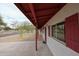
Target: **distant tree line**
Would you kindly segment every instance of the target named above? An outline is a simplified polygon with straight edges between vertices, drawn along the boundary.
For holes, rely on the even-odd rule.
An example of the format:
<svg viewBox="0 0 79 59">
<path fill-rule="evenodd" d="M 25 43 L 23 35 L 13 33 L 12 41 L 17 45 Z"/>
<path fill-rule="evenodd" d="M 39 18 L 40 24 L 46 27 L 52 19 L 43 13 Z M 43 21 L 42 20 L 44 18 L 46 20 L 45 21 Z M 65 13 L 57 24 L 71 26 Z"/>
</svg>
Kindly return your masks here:
<svg viewBox="0 0 79 59">
<path fill-rule="evenodd" d="M 18 25 L 17 26 L 16 30 L 18 30 L 18 31 L 23 33 L 26 32 L 33 32 L 35 28 L 34 27 L 34 26 L 28 23 L 24 22 Z"/>
</svg>

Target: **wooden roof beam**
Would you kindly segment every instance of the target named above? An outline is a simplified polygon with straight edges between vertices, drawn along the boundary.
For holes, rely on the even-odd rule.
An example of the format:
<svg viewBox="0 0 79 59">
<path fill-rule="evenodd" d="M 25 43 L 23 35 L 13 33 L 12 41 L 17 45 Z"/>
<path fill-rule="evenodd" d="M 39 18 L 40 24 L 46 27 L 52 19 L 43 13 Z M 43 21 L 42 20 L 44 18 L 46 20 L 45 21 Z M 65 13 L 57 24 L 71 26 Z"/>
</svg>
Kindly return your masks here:
<svg viewBox="0 0 79 59">
<path fill-rule="evenodd" d="M 36 24 L 37 29 L 38 28 L 38 24 L 35 13 L 34 7 L 32 3 L 30 3 L 29 6 L 30 9 L 34 19 Z"/>
</svg>

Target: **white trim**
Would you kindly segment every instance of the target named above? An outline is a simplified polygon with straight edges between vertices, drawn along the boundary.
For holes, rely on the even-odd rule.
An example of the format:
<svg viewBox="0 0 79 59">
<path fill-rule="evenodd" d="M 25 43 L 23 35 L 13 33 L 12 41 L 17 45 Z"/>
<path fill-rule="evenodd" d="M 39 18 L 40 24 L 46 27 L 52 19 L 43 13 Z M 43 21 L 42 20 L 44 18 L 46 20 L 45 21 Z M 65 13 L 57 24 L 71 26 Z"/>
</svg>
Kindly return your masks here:
<svg viewBox="0 0 79 59">
<path fill-rule="evenodd" d="M 79 53 L 76 52 L 66 46 L 59 42 L 54 39 L 55 38 L 48 37 L 47 44 L 53 55 L 58 56 L 79 56 Z"/>
<path fill-rule="evenodd" d="M 66 46 L 66 43 L 54 37 L 50 37 L 55 40 L 56 40 L 56 41 L 61 43 L 62 44 Z"/>
</svg>

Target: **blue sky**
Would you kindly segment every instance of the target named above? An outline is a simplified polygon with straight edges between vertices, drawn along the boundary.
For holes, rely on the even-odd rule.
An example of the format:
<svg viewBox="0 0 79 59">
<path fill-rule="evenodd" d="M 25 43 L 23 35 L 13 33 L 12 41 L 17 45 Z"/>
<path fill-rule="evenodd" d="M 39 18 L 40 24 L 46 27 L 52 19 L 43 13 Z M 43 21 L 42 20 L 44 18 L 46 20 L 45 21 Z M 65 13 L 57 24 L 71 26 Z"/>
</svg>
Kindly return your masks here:
<svg viewBox="0 0 79 59">
<path fill-rule="evenodd" d="M 3 21 L 9 25 L 7 26 L 13 27 L 10 25 L 14 22 L 20 22 L 18 23 L 23 22 L 25 22 L 23 21 L 27 22 L 31 23 L 30 22 L 27 17 L 26 18 L 23 14 L 14 4 L 10 3 L 0 3 L 0 15 L 3 17 Z"/>
</svg>

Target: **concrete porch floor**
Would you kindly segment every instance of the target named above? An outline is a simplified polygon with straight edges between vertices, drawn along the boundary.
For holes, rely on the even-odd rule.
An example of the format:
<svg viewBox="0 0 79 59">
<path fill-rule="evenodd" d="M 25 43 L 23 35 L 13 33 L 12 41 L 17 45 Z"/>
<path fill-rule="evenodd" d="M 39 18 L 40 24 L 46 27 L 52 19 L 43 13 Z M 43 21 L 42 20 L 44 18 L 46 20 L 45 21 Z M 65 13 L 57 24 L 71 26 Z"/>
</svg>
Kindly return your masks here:
<svg viewBox="0 0 79 59">
<path fill-rule="evenodd" d="M 52 54 L 46 44 L 43 44 L 40 40 L 38 43 L 38 51 L 35 51 L 35 41 L 20 41 L 18 42 L 4 42 L 0 43 L 0 56 L 52 56 Z"/>
</svg>

